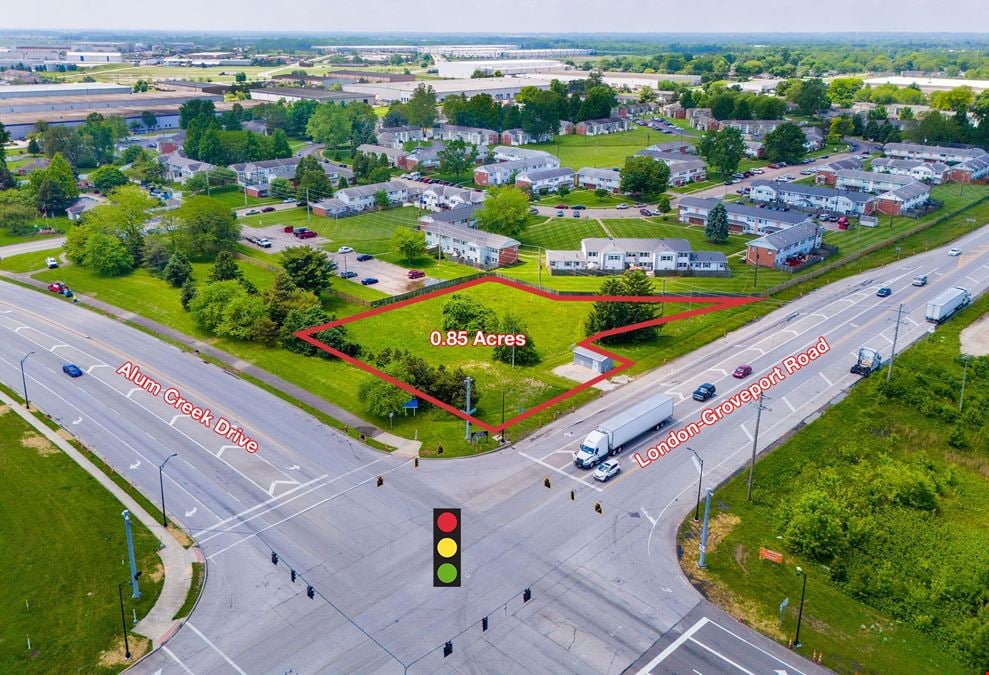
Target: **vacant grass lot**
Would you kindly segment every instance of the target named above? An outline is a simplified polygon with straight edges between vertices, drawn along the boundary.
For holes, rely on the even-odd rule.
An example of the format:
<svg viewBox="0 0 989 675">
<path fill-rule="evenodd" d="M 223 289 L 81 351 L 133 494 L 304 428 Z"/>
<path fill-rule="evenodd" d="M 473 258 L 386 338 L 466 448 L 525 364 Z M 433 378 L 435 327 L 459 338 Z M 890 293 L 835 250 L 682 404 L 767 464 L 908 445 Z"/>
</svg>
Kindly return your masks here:
<svg viewBox="0 0 989 675">
<path fill-rule="evenodd" d="M 563 196 L 553 193 L 541 197 L 538 201 L 539 205 L 553 206 L 557 204 L 576 205 L 584 205 L 588 207 L 595 207 L 610 208 L 624 202 L 628 203 L 629 199 L 623 196 L 610 193 L 602 197 L 598 197 L 594 191 L 583 189 L 576 189 Z"/>
<path fill-rule="evenodd" d="M 763 459 L 755 469 L 754 502 L 745 501 L 746 475 L 740 475 L 716 492 L 713 513 L 717 543 L 708 549 L 706 573 L 696 571 L 696 528 L 690 519 L 684 525 L 685 571 L 721 605 L 782 642 L 793 639 L 800 581 L 793 573 L 797 564 L 808 572 L 807 597 L 801 631 L 804 654 L 823 650 L 825 666 L 843 673 L 964 673 L 984 669 L 989 650 L 984 602 L 989 556 L 989 437 L 982 421 L 989 374 L 989 359 L 982 357 L 969 364 L 964 414 L 957 412 L 963 369 L 959 354 L 959 330 L 989 310 L 989 301 L 984 298 L 899 356 L 890 385 L 880 376 L 861 381 L 844 400 Z M 810 492 L 826 495 L 837 507 L 837 527 L 830 524 L 834 506 L 817 506 L 821 521 L 811 526 L 812 542 L 835 536 L 834 554 L 811 554 L 791 527 L 790 512 Z M 760 546 L 784 553 L 783 566 L 757 559 Z M 784 596 L 791 600 L 781 628 L 776 609 Z"/>
<path fill-rule="evenodd" d="M 212 197 L 231 209 L 235 209 L 247 207 L 280 203 L 282 199 L 272 198 L 258 198 L 247 196 L 245 205 L 245 192 L 238 186 L 233 185 L 211 189 L 208 196 Z"/>
<path fill-rule="evenodd" d="M 45 268 L 46 264 L 45 262 L 48 257 L 57 257 L 61 253 L 61 249 L 50 249 L 52 250 L 38 251 L 18 254 L 4 258 L 0 258 L 0 269 L 17 273 L 22 273 Z"/>
<path fill-rule="evenodd" d="M 413 207 L 403 207 L 394 209 L 372 212 L 338 219 L 314 217 L 308 227 L 331 241 L 325 248 L 334 251 L 342 245 L 350 246 L 360 253 L 383 254 L 392 250 L 391 240 L 396 228 L 403 227 L 410 229 L 416 229 L 418 218 L 425 212 Z"/>
<path fill-rule="evenodd" d="M 627 157 L 648 146 L 656 143 L 681 140 L 695 143 L 695 139 L 661 133 L 657 131 L 640 127 L 636 127 L 630 131 L 598 136 L 582 136 L 573 134 L 556 137 L 553 142 L 527 145 L 522 147 L 545 151 L 557 156 L 562 165 L 577 170 L 585 167 L 608 168 L 622 168 Z"/>
<path fill-rule="evenodd" d="M 563 250 L 579 248 L 581 239 L 607 236 L 599 221 L 594 219 L 552 218 L 543 223 L 529 227 L 521 238 L 522 244 L 549 249 Z"/>
<path fill-rule="evenodd" d="M 126 543 L 121 513 L 124 507 L 89 475 L 6 406 L 0 405 L 0 472 L 5 486 L 0 491 L 0 531 L 3 535 L 0 557 L 5 579 L 0 586 L 0 669 L 9 673 L 42 673 L 65 672 L 108 673 L 123 669 L 123 649 L 117 584 L 129 579 Z M 132 607 L 140 618 L 154 605 L 163 584 L 161 563 L 156 553 L 158 542 L 144 526 L 132 518 L 138 569 L 142 570 L 140 600 L 133 601 L 125 588 L 124 602 L 129 628 Z M 139 656 L 146 648 L 145 641 L 131 636 L 131 652 Z M 119 660 L 100 661 L 104 652 L 115 652 L 119 641 Z"/>
<path fill-rule="evenodd" d="M 36 218 L 33 223 L 38 228 L 51 228 L 57 231 L 51 234 L 36 234 L 24 236 L 17 236 L 10 234 L 7 228 L 0 228 L 0 246 L 5 246 L 15 244 L 23 243 L 56 236 L 60 233 L 65 232 L 71 224 L 66 216 L 60 216 L 49 218 Z"/>
</svg>

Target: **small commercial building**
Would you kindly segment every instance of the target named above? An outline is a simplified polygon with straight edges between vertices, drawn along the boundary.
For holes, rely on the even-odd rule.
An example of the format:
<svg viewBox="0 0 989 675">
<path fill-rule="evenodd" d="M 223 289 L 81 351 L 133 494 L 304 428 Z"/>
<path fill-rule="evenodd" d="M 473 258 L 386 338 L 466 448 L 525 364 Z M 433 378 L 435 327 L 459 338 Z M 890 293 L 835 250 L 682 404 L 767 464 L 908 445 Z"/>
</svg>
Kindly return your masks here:
<svg viewBox="0 0 989 675">
<path fill-rule="evenodd" d="M 610 371 L 614 368 L 614 364 L 613 359 L 609 356 L 587 348 L 578 345 L 573 347 L 573 365 L 575 365 L 587 368 L 598 374 L 604 374 Z"/>
<path fill-rule="evenodd" d="M 488 78 L 468 78 L 460 79 L 358 84 L 342 84 L 343 92 L 372 96 L 382 103 L 390 103 L 396 101 L 407 103 L 419 86 L 429 86 L 435 91 L 438 103 L 442 103 L 450 95 L 462 95 L 469 98 L 479 94 L 489 94 L 495 101 L 504 102 L 512 101 L 522 88 L 528 86 L 549 90 L 549 82 L 543 83 L 520 78 L 506 77 L 492 77 Z"/>
</svg>

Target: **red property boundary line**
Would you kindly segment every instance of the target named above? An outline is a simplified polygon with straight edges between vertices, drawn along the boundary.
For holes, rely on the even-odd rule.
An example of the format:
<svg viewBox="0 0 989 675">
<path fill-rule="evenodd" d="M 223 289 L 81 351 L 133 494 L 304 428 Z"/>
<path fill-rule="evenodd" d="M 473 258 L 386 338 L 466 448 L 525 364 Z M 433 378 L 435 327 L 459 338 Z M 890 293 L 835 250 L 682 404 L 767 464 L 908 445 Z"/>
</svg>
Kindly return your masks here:
<svg viewBox="0 0 989 675">
<path fill-rule="evenodd" d="M 592 344 L 601 339 L 610 336 L 760 301 L 758 297 L 679 296 L 604 296 L 595 294 L 562 296 L 527 286 L 502 277 L 485 277 L 442 289 L 296 332 L 295 336 L 328 353 L 397 387 L 493 434 L 497 433 L 631 367 L 635 362 Z M 403 307 L 486 283 L 496 283 L 555 301 L 568 302 L 596 302 L 600 301 L 666 303 L 709 303 L 702 307 L 638 323 L 599 332 L 582 340 L 578 345 L 608 357 L 618 364 L 615 368 L 554 397 L 498 425 L 489 424 L 375 368 L 369 364 L 346 354 L 316 339 L 314 335 L 322 331 L 351 323 Z"/>
</svg>

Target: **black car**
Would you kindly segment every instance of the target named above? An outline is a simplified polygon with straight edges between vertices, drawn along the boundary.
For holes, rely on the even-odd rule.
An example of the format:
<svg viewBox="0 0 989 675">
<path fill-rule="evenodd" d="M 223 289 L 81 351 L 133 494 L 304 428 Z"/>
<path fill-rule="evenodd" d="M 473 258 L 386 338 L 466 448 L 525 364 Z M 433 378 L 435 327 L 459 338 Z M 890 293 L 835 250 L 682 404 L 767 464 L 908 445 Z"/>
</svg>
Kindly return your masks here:
<svg viewBox="0 0 989 675">
<path fill-rule="evenodd" d="M 374 256 L 370 254 L 361 254 L 357 256 L 356 255 L 356 260 L 360 262 L 371 260 L 375 257 Z"/>
<path fill-rule="evenodd" d="M 579 205 L 573 205 L 571 208 L 574 210 L 585 210 L 586 206 L 578 204 Z"/>
<path fill-rule="evenodd" d="M 346 279 L 352 278 L 356 278 L 358 276 L 356 272 L 352 271 L 345 271 L 340 274 L 340 277 Z"/>
<path fill-rule="evenodd" d="M 708 383 L 706 383 L 699 386 L 693 393 L 693 399 L 699 401 L 705 401 L 715 395 L 716 391 L 715 385 Z"/>
</svg>

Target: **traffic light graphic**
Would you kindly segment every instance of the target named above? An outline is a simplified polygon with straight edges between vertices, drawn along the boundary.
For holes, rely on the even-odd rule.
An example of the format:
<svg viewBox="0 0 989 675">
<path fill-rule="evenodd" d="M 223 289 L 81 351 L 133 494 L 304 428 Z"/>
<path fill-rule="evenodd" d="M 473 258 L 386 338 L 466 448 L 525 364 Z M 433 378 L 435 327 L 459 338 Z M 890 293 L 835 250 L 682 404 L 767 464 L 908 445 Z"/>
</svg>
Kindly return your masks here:
<svg viewBox="0 0 989 675">
<path fill-rule="evenodd" d="M 461 510 L 452 508 L 438 508 L 433 510 L 433 587 L 461 587 Z"/>
</svg>

